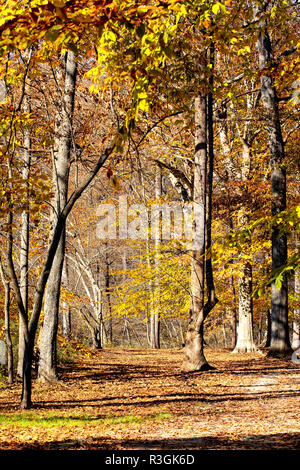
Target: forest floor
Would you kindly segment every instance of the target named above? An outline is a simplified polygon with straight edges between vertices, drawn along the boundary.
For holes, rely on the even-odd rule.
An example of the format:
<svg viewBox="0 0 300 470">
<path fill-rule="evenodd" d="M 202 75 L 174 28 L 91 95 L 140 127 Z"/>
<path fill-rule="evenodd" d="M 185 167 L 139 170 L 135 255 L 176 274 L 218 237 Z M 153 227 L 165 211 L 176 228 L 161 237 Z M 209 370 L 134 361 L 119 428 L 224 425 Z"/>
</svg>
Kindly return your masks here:
<svg viewBox="0 0 300 470">
<path fill-rule="evenodd" d="M 33 409 L 25 411 L 19 409 L 21 384 L 0 388 L 0 449 L 59 450 L 80 449 L 84 450 L 163 449 L 228 449 L 232 450 L 287 449 L 300 449 L 300 420 L 299 407 L 300 385 L 300 366 L 289 360 L 267 359 L 260 354 L 233 355 L 230 351 L 206 349 L 206 357 L 216 370 L 182 375 L 180 368 L 183 355 L 183 350 L 168 350 L 106 349 L 96 353 L 76 364 L 60 367 L 60 381 L 50 386 L 33 381 Z"/>
</svg>

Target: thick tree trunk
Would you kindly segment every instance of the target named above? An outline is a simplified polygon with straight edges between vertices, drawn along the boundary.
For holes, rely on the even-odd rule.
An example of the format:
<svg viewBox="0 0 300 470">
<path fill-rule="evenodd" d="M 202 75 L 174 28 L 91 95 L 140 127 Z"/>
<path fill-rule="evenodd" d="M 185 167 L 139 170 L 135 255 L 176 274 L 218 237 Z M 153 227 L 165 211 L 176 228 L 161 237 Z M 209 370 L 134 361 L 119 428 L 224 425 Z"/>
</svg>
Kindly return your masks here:
<svg viewBox="0 0 300 470">
<path fill-rule="evenodd" d="M 259 61 L 259 66 L 262 71 L 261 80 L 261 93 L 265 114 L 269 141 L 271 176 L 272 214 L 274 217 L 286 208 L 286 173 L 283 163 L 285 154 L 279 114 L 278 101 L 271 72 L 272 62 L 272 47 L 269 35 L 266 29 L 260 33 L 257 44 Z M 279 290 L 273 281 L 271 288 L 271 336 L 270 355 L 283 355 L 291 351 L 289 336 L 288 319 L 288 287 L 287 280 L 285 277 Z M 272 234 L 272 269 L 275 270 L 287 262 L 287 240 L 286 235 L 280 235 L 276 226 L 274 226 Z M 269 69 L 269 73 L 265 73 L 264 71 Z"/>
<path fill-rule="evenodd" d="M 57 379 L 57 366 L 56 362 L 57 352 L 57 337 L 58 317 L 60 293 L 60 285 L 64 255 L 65 237 L 63 233 L 59 243 L 47 284 L 45 296 L 44 311 L 45 313 L 41 336 L 39 345 L 40 349 L 38 373 L 38 379 L 47 382 L 55 382 Z"/>
<path fill-rule="evenodd" d="M 239 277 L 239 289 L 238 293 L 239 301 L 239 322 L 237 340 L 233 353 L 238 353 L 255 352 L 257 349 L 254 342 L 253 333 L 253 309 L 252 286 L 252 265 L 250 261 L 241 259 L 242 266 L 241 273 Z M 242 141 L 243 146 L 242 155 L 241 180 L 246 183 L 249 179 L 251 168 L 251 144 L 246 140 L 247 128 L 246 127 Z M 249 220 L 248 216 L 244 214 L 239 218 L 240 228 L 247 226 Z M 250 235 L 247 241 L 248 248 L 251 243 Z"/>
<path fill-rule="evenodd" d="M 218 301 L 215 294 L 211 257 L 208 253 L 211 247 L 212 202 L 214 158 L 213 113 L 213 96 L 211 91 L 207 97 L 203 94 L 195 99 L 195 148 L 193 182 L 194 220 L 193 227 L 193 246 L 191 265 L 191 301 L 190 320 L 186 337 L 184 351 L 185 355 L 182 366 L 182 371 L 208 370 L 214 368 L 208 364 L 204 354 L 204 321 Z M 210 45 L 210 63 L 212 72 L 214 68 L 214 43 Z M 213 90 L 213 73 L 208 81 Z M 206 304 L 204 300 L 206 282 L 207 297 Z"/>
<path fill-rule="evenodd" d="M 69 171 L 69 165 L 72 140 L 72 124 L 74 105 L 76 81 L 76 62 L 75 55 L 72 51 L 68 51 L 66 56 L 65 69 L 65 86 L 62 107 L 56 130 L 56 152 L 54 156 L 54 179 L 56 183 L 55 192 L 55 205 L 56 209 L 52 216 L 56 219 L 66 204 L 67 200 Z M 39 380 L 51 382 L 57 380 L 56 353 L 56 345 L 58 322 L 60 291 L 65 248 L 65 229 L 64 227 L 57 249 L 48 281 L 45 297 L 44 313 L 45 313 L 40 345 L 40 354 L 38 374 Z"/>
<path fill-rule="evenodd" d="M 190 284 L 191 292 L 191 301 L 190 320 L 186 336 L 184 351 L 185 355 L 182 367 L 183 371 L 207 370 L 208 364 L 204 354 L 203 344 L 204 304 L 205 262 L 206 209 L 206 182 L 207 160 L 207 129 L 206 96 L 202 95 L 195 99 L 195 145 L 194 168 L 194 185 L 193 192 L 194 212 L 193 235 L 194 235 L 191 265 L 191 280 Z"/>
</svg>

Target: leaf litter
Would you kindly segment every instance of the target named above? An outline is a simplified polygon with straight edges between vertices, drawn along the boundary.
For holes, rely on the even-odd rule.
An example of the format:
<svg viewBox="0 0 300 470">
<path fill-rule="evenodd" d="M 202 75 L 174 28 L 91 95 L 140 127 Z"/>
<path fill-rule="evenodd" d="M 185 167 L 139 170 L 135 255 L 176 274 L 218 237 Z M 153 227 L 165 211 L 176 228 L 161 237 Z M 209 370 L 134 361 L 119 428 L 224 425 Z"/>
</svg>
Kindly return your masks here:
<svg viewBox="0 0 300 470">
<path fill-rule="evenodd" d="M 2 388 L 0 394 L 0 449 L 30 449 L 34 450 L 77 449 L 91 450 L 104 449 L 228 449 L 232 450 L 249 449 L 300 449 L 299 399 L 300 391 L 300 367 L 289 360 L 267 358 L 258 353 L 234 355 L 228 350 L 206 350 L 206 357 L 216 369 L 209 372 L 181 373 L 180 368 L 183 356 L 183 350 L 145 350 L 108 348 L 97 352 L 77 363 L 65 365 L 60 368 L 60 380 L 51 386 L 34 381 L 33 388 L 34 409 L 22 412 L 18 407 L 21 388 L 20 381 L 10 387 Z"/>
</svg>

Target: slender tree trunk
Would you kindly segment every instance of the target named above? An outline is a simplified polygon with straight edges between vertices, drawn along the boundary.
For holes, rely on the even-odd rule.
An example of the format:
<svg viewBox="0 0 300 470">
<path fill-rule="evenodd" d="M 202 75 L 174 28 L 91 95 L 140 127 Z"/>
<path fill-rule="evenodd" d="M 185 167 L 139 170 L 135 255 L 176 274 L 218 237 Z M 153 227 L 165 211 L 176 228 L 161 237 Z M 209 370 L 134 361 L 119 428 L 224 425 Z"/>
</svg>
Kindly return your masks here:
<svg viewBox="0 0 300 470">
<path fill-rule="evenodd" d="M 151 312 L 150 321 L 150 340 L 151 348 L 156 349 L 160 349 L 160 297 L 159 292 L 160 288 L 159 269 L 159 253 L 161 240 L 160 231 L 160 224 L 158 220 L 157 228 L 157 232 L 154 239 L 154 270 L 156 274 L 154 282 L 154 288 L 153 290 L 154 294 L 152 302 L 153 311 Z M 155 169 L 155 195 L 156 201 L 160 200 L 162 192 L 162 175 L 161 168 L 157 165 Z"/>
<path fill-rule="evenodd" d="M 259 61 L 259 66 L 262 71 L 261 80 L 261 93 L 265 114 L 269 141 L 271 176 L 272 214 L 274 217 L 286 208 L 286 171 L 283 164 L 285 155 L 282 135 L 277 96 L 271 72 L 265 74 L 265 70 L 271 69 L 272 65 L 272 47 L 269 35 L 265 26 L 265 30 L 260 33 L 257 44 Z M 280 288 L 278 290 L 273 281 L 271 288 L 271 336 L 270 355 L 279 355 L 290 353 L 291 350 L 289 337 L 288 318 L 288 285 L 285 277 Z M 287 239 L 286 235 L 279 235 L 278 227 L 274 226 L 272 234 L 272 269 L 275 270 L 287 262 Z"/>
<path fill-rule="evenodd" d="M 106 293 L 107 305 L 107 311 L 109 320 L 108 321 L 108 335 L 110 343 L 111 345 L 113 341 L 113 331 L 112 310 L 111 306 L 110 285 L 110 276 L 109 263 L 107 255 L 107 251 L 106 253 L 106 260 L 105 258 L 106 263 L 105 282 Z"/>
<path fill-rule="evenodd" d="M 64 301 L 62 305 L 62 329 L 64 337 L 69 339 L 71 336 L 71 310 L 69 305 L 68 302 Z M 65 286 L 68 286 L 69 277 L 69 273 L 68 258 L 66 257 L 65 256 L 64 261 L 62 277 Z"/>
<path fill-rule="evenodd" d="M 20 319 L 22 323 L 22 327 L 24 334 L 24 349 L 23 360 L 22 379 L 21 406 L 23 408 L 30 408 L 32 404 L 31 399 L 31 390 L 32 386 L 31 379 L 31 373 L 33 353 L 33 342 L 31 339 L 28 326 L 28 318 L 27 313 L 24 308 L 23 302 L 20 289 L 15 270 L 13 259 L 13 236 L 12 232 L 13 216 L 12 212 L 9 212 L 7 220 L 7 224 L 9 229 L 8 234 L 8 251 L 7 256 L 9 273 L 13 286 L 20 315 Z M 9 171 L 11 173 L 10 168 Z"/>
<path fill-rule="evenodd" d="M 260 345 L 260 347 L 270 347 L 271 339 L 271 310 L 269 309 L 267 309 L 266 314 L 266 327 L 264 337 Z"/>
<path fill-rule="evenodd" d="M 56 182 L 55 195 L 55 202 L 56 210 L 53 216 L 55 220 L 66 204 L 67 200 L 70 157 L 72 138 L 72 123 L 74 106 L 76 82 L 76 61 L 75 54 L 69 50 L 66 55 L 65 70 L 65 83 L 64 94 L 61 113 L 57 123 L 56 134 L 56 153 L 54 156 L 54 177 Z M 57 380 L 56 346 L 61 279 L 64 260 L 65 244 L 65 227 L 62 232 L 52 266 L 48 281 L 45 297 L 45 302 L 44 309 L 45 313 L 40 346 L 40 354 L 38 376 L 40 380 L 51 382 Z"/>
<path fill-rule="evenodd" d="M 103 345 L 103 337 L 102 333 L 103 321 L 103 307 L 102 296 L 101 285 L 100 266 L 98 260 L 97 262 L 97 268 L 96 266 L 97 272 L 96 284 L 94 287 L 94 295 L 96 302 L 96 319 L 95 336 L 94 347 L 97 349 L 102 349 Z"/>
<path fill-rule="evenodd" d="M 299 349 L 300 347 L 300 311 L 299 307 L 294 310 L 294 313 L 295 319 L 293 323 L 293 328 L 292 345 L 293 349 Z M 300 269 L 295 272 L 294 282 L 294 286 L 295 296 L 298 302 L 300 301 Z M 299 241 L 298 244 L 299 246 Z"/>
<path fill-rule="evenodd" d="M 0 261 L 0 270 L 1 278 L 4 288 L 5 293 L 4 316 L 4 323 L 5 335 L 7 358 L 8 384 L 12 384 L 14 380 L 14 368 L 13 351 L 13 347 L 11 338 L 10 323 L 10 282 L 6 279 L 4 271 L 1 260 Z"/>
<path fill-rule="evenodd" d="M 29 323 L 23 305 L 19 284 L 14 265 L 12 253 L 12 243 L 9 244 L 10 248 L 7 257 L 9 274 L 14 291 L 19 312 L 20 312 L 24 328 L 25 343 L 22 388 L 20 408 L 27 409 L 32 406 L 31 397 L 31 373 L 32 359 L 34 344 L 38 323 L 40 317 L 46 285 L 61 235 L 65 227 L 66 221 L 75 204 L 80 197 L 93 180 L 109 157 L 115 149 L 115 145 L 112 141 L 100 154 L 96 162 L 82 182 L 73 192 L 70 196 L 66 205 L 58 217 L 50 244 L 46 254 L 46 258 L 42 268 L 42 271 L 37 281 L 33 302 L 32 312 Z"/>
<path fill-rule="evenodd" d="M 5 283 L 5 333 L 7 352 L 7 362 L 8 380 L 8 384 L 12 384 L 14 380 L 13 355 L 13 349 L 11 337 L 10 326 L 10 284 L 8 280 Z"/>
<path fill-rule="evenodd" d="M 232 341 L 231 345 L 232 349 L 234 349 L 236 345 L 237 339 L 237 320 L 236 301 L 236 290 L 234 282 L 234 278 L 235 277 L 231 276 L 231 285 L 233 297 L 233 305 L 231 313 L 232 313 L 232 318 L 231 322 L 232 326 Z"/>
<path fill-rule="evenodd" d="M 88 316 L 84 315 L 84 318 L 87 322 L 92 334 L 93 347 L 97 349 L 102 349 L 105 339 L 102 334 L 103 330 L 103 305 L 101 285 L 100 265 L 98 260 L 96 264 L 96 275 L 93 271 L 80 238 L 81 237 L 77 237 L 79 248 L 75 253 L 75 257 L 68 255 L 67 258 L 72 260 L 77 271 L 82 284 L 90 301 L 90 303 L 93 309 L 93 313 Z M 85 275 L 86 275 L 89 282 L 85 281 Z"/>
<path fill-rule="evenodd" d="M 124 274 L 123 277 L 123 281 L 126 282 L 127 276 L 127 256 L 126 249 L 124 249 L 122 257 L 122 266 Z M 124 320 L 124 336 L 127 335 L 128 343 L 129 347 L 131 344 L 131 339 L 129 326 L 129 322 L 127 316 L 128 315 L 125 315 Z"/>
<path fill-rule="evenodd" d="M 29 254 L 29 208 L 27 205 L 27 209 L 22 214 L 21 230 L 20 253 L 20 289 L 25 311 L 28 316 L 28 272 L 29 264 L 28 266 Z M 30 129 L 26 128 L 24 131 L 24 163 L 22 174 L 23 179 L 27 182 L 27 188 L 28 186 L 28 180 L 30 172 L 31 160 L 31 140 Z M 22 374 L 24 355 L 24 349 L 25 345 L 24 334 L 21 318 L 19 318 L 19 331 L 18 354 L 17 374 L 20 378 Z M 31 112 L 30 99 L 26 94 L 24 100 L 24 112 L 29 114 Z"/>
<path fill-rule="evenodd" d="M 259 323 L 258 327 L 257 340 L 258 344 L 261 344 L 263 340 L 263 324 L 264 314 L 262 310 L 260 313 Z"/>
</svg>

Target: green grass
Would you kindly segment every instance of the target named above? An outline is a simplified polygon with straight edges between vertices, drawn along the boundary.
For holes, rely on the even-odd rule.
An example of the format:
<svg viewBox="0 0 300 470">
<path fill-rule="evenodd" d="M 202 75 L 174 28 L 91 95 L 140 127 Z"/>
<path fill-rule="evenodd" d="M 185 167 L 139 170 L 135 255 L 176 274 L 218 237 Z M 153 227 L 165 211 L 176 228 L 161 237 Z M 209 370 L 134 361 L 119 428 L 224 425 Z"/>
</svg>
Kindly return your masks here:
<svg viewBox="0 0 300 470">
<path fill-rule="evenodd" d="M 0 426 L 31 427 L 67 427 L 91 425 L 96 425 L 100 424 L 104 425 L 121 424 L 128 423 L 137 424 L 149 421 L 154 421 L 168 419 L 173 416 L 169 413 L 159 413 L 154 415 L 144 416 L 137 416 L 133 415 L 123 416 L 117 416 L 113 415 L 101 416 L 80 415 L 60 416 L 51 413 L 47 415 L 42 415 L 38 416 L 36 412 L 24 412 L 20 414 L 10 414 L 0 415 Z"/>
</svg>

